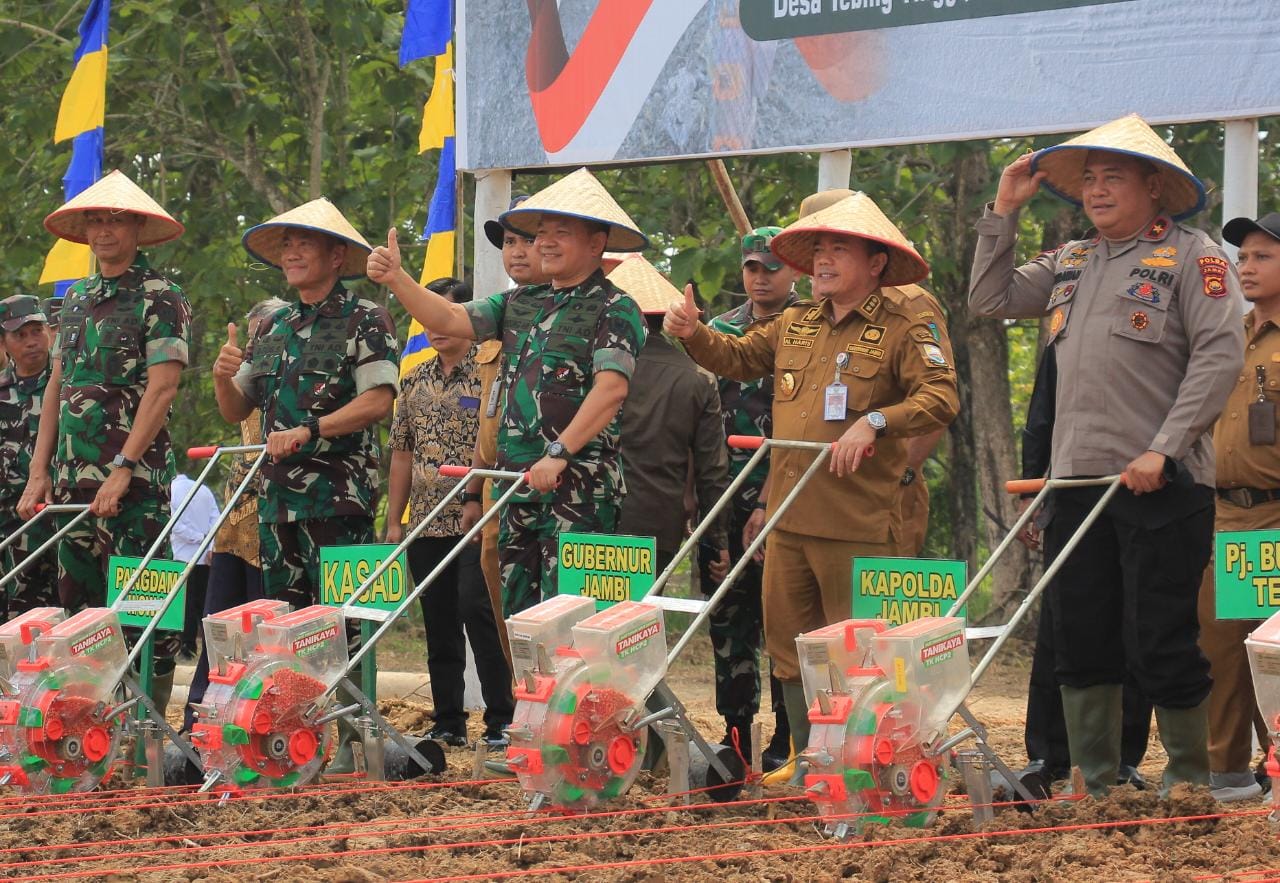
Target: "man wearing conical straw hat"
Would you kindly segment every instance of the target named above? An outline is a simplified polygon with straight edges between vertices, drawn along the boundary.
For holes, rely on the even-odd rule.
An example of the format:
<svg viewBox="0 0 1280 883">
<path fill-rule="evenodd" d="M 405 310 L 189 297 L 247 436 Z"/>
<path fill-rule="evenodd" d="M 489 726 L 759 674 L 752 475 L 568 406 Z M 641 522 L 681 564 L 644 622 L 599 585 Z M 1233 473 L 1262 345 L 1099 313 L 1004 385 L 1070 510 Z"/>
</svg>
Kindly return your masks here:
<svg viewBox="0 0 1280 883">
<path fill-rule="evenodd" d="M 111 555 L 142 556 L 169 517 L 168 488 L 176 472 L 167 423 L 183 367 L 187 364 L 190 307 L 179 286 L 154 269 L 138 248 L 179 238 L 183 226 L 119 170 L 111 172 L 45 218 L 45 229 L 64 239 L 87 244 L 97 261 L 98 272 L 72 286 L 66 294 L 27 487 L 19 504 L 19 514 L 27 519 L 42 500 L 89 504 L 95 516 L 66 534 L 58 551 L 60 602 L 70 610 L 106 604 L 106 569 Z M 168 699 L 178 643 L 176 636 L 158 637 L 152 696 L 162 713 Z"/>
<path fill-rule="evenodd" d="M 1210 690 L 1209 666 L 1196 644 L 1198 579 L 1210 557 L 1214 514 L 1214 454 L 1209 432 L 1241 370 L 1243 346 L 1241 298 L 1235 270 L 1217 245 L 1203 232 L 1179 222 L 1204 207 L 1204 187 L 1168 145 L 1137 116 L 1129 116 L 1013 162 L 1002 174 L 995 200 L 978 223 L 979 237 L 970 288 L 970 308 L 979 315 L 1015 318 L 1047 317 L 1058 369 L 1050 474 L 1056 478 L 1123 474 L 1125 486 L 1065 563 L 1046 595 L 1056 627 L 1055 671 L 1061 687 L 1071 762 L 1082 770 L 1090 794 L 1102 795 L 1116 779 L 1121 741 L 1121 694 L 1126 671 L 1155 706 L 1160 736 L 1169 757 L 1163 783 L 1209 783 L 1205 700 Z M 1082 206 L 1097 235 L 1065 244 L 1020 267 L 1014 266 L 1019 210 L 1044 184 L 1055 195 Z M 1096 488 L 1056 491 L 1044 540 L 1046 557 L 1052 558 L 1082 522 L 1103 491 Z"/>
<path fill-rule="evenodd" d="M 783 261 L 812 278 L 817 304 L 800 303 L 734 337 L 700 325 L 691 287 L 667 311 L 665 331 L 682 339 L 694 361 L 720 375 L 742 380 L 774 375 L 774 438 L 833 443 L 829 470 L 819 470 L 784 514 L 766 545 L 763 598 L 766 644 L 783 689 L 794 745 L 808 745 L 809 725 L 795 643 L 797 634 L 848 618 L 851 607 L 851 559 L 855 556 L 892 556 L 897 550 L 890 519 L 906 463 L 906 439 L 944 427 L 959 411 L 955 374 L 925 321 L 912 313 L 906 297 L 893 286 L 919 282 L 929 273 L 928 265 L 870 198 L 861 192 L 791 224 L 772 239 L 771 250 Z M 812 461 L 812 452 L 778 449 L 771 454 L 768 511 L 771 516 Z"/>
<path fill-rule="evenodd" d="M 603 251 L 640 251 L 648 240 L 593 175 L 583 168 L 555 182 L 499 218 L 506 227 L 533 237 L 548 284 L 523 286 L 463 305 L 453 304 L 417 284 L 402 268 L 394 229 L 368 259 L 369 277 L 388 285 L 410 313 L 430 331 L 474 339 L 502 339 L 503 372 L 483 409 L 493 414 L 505 396 L 498 446 L 499 469 L 530 472 L 530 487 L 503 510 L 500 534 L 504 613 L 507 617 L 555 594 L 556 538 L 561 531 L 613 532 L 624 488 L 619 456 L 619 414 L 645 335 L 642 316 L 634 301 L 605 278 L 601 265 Z"/>
</svg>

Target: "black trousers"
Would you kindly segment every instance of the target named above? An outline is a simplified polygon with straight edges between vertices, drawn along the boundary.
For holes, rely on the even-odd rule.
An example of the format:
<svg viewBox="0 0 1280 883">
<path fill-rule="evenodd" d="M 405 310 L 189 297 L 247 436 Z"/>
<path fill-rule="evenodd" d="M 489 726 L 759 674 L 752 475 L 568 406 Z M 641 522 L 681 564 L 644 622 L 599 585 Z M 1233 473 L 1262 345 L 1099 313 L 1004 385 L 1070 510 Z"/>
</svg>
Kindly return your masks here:
<svg viewBox="0 0 1280 883">
<path fill-rule="evenodd" d="M 1125 683 L 1127 676 L 1154 705 L 1178 710 L 1195 707 L 1207 697 L 1211 683 L 1209 665 L 1198 646 L 1197 604 L 1200 580 L 1211 554 L 1214 517 L 1212 488 L 1175 482 L 1158 492 L 1137 497 L 1122 489 L 1086 534 L 1049 587 L 1056 675 L 1061 686 L 1076 687 Z M 1061 550 L 1102 494 L 1100 487 L 1058 491 L 1054 498 L 1054 512 L 1045 530 L 1047 551 Z"/>
<path fill-rule="evenodd" d="M 186 585 L 185 619 L 182 634 L 182 647 L 187 648 L 195 648 L 196 638 L 201 627 L 212 563 L 208 565 L 196 565 L 189 576 Z"/>
<path fill-rule="evenodd" d="M 264 597 L 261 570 L 240 557 L 230 553 L 215 552 L 212 556 L 202 616 L 195 618 L 198 624 L 203 616 L 223 611 L 252 600 L 258 600 Z M 206 648 L 202 647 L 188 695 L 188 700 L 184 715 L 184 729 L 189 730 L 194 722 L 194 712 L 192 706 L 202 702 L 209 683 L 209 662 Z"/>
<path fill-rule="evenodd" d="M 480 546 L 468 543 L 461 553 L 420 596 L 427 638 L 427 665 L 431 680 L 437 726 L 458 734 L 465 734 L 464 682 L 465 664 L 464 630 L 473 652 L 485 705 L 484 720 L 487 729 L 498 729 L 510 725 L 513 715 L 512 674 L 503 651 L 489 596 L 480 566 Z M 460 537 L 419 537 L 408 548 L 408 562 L 416 584 L 424 579 L 459 542 Z"/>
</svg>

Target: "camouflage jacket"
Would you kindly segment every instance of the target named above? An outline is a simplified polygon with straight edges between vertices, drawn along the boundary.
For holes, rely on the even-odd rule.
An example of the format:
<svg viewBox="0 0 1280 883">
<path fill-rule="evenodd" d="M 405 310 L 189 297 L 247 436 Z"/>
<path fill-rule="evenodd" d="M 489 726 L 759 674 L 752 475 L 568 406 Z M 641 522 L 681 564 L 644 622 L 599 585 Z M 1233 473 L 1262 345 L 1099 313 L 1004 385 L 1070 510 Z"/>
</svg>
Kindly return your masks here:
<svg viewBox="0 0 1280 883">
<path fill-rule="evenodd" d="M 53 457 L 54 482 L 57 487 L 96 490 L 109 475 L 113 458 L 122 452 L 147 384 L 149 366 L 175 361 L 187 365 L 191 309 L 179 286 L 151 268 L 141 253 L 119 278 L 107 279 L 98 273 L 74 284 L 64 298 L 55 353 L 62 362 L 58 438 Z M 168 497 L 167 489 L 176 472 L 168 426 L 162 427 L 134 470 L 130 487 Z"/>
<path fill-rule="evenodd" d="M 385 385 L 395 389 L 398 381 L 399 348 L 391 320 L 384 307 L 356 296 L 339 283 L 320 304 L 293 303 L 263 322 L 245 353 L 245 360 L 234 379 L 239 389 L 254 406 L 262 410 L 262 435 L 299 427 L 308 415 L 319 417 L 336 411 L 364 392 Z M 372 517 L 379 478 L 379 449 L 376 424 L 359 431 L 335 438 L 317 438 L 293 455 L 262 467 L 263 487 L 259 507 L 259 521 L 271 523 L 350 515 Z"/>
<path fill-rule="evenodd" d="M 567 428 L 590 390 L 596 371 L 613 370 L 630 379 L 647 333 L 643 317 L 636 303 L 598 271 L 572 290 L 555 290 L 549 285 L 523 286 L 466 305 L 478 340 L 501 339 L 503 346 L 502 371 L 484 408 L 505 398 L 498 440 L 498 469 L 524 471 L 544 456 L 546 447 Z M 594 500 L 618 501 L 625 491 L 620 459 L 620 416 L 616 416 L 606 428 L 576 453 L 562 474 L 561 486 L 552 494 L 527 493 L 519 500 L 579 504 Z"/>
<path fill-rule="evenodd" d="M 29 476 L 31 455 L 35 445 L 45 390 L 50 376 L 50 366 L 32 377 L 19 378 L 11 361 L 0 373 L 0 502 L 6 509 L 15 504 L 24 489 Z"/>
<path fill-rule="evenodd" d="M 738 435 L 769 437 L 772 433 L 773 380 L 771 375 L 760 379 L 748 381 L 737 381 L 722 377 L 718 379 L 718 385 L 725 436 Z M 768 317 L 754 315 L 753 302 L 749 301 L 713 319 L 710 327 L 739 337 L 755 322 Z M 734 506 L 740 516 L 748 513 L 759 497 L 769 471 L 767 454 L 740 488 L 734 500 Z M 728 448 L 729 476 L 731 481 L 739 475 L 753 454 L 753 451 Z M 792 292 L 783 305 L 784 309 L 800 301 L 799 295 Z"/>
</svg>

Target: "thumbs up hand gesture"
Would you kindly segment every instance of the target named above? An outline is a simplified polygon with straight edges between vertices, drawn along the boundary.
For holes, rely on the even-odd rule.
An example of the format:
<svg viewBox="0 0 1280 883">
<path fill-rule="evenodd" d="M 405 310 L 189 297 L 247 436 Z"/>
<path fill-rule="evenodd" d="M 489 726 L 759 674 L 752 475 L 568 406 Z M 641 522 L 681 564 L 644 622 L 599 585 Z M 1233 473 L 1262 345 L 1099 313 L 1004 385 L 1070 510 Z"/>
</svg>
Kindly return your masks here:
<svg viewBox="0 0 1280 883">
<path fill-rule="evenodd" d="M 382 284 L 388 284 L 401 267 L 401 257 L 395 228 L 390 228 L 388 232 L 386 245 L 374 247 L 367 260 L 367 275 L 372 281 Z"/>
<path fill-rule="evenodd" d="M 244 360 L 243 350 L 239 347 L 237 337 L 237 329 L 235 323 L 229 323 L 227 327 L 227 341 L 222 346 L 213 367 L 213 372 L 215 379 L 229 380 L 237 373 Z"/>
<path fill-rule="evenodd" d="M 663 327 L 665 332 L 671 336 L 683 339 L 692 335 L 700 317 L 700 311 L 695 302 L 692 284 L 685 287 L 685 296 L 683 301 L 674 301 L 670 304 L 664 317 Z"/>
</svg>

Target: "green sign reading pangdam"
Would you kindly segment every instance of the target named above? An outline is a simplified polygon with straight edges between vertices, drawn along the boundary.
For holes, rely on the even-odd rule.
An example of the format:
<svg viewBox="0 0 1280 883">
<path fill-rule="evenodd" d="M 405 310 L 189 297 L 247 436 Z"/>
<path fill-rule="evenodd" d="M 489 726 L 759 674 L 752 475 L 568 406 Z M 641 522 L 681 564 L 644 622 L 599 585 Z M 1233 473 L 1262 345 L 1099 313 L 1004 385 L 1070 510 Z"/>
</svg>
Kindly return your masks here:
<svg viewBox="0 0 1280 883">
<path fill-rule="evenodd" d="M 558 535 L 557 593 L 594 598 L 598 612 L 622 600 L 641 600 L 656 578 L 656 540 L 652 537 L 575 533 L 568 532 Z"/>
<path fill-rule="evenodd" d="M 1253 530 L 1216 533 L 1214 566 L 1215 576 L 1216 615 L 1219 620 L 1244 619 L 1265 619 L 1280 610 L 1280 530 Z"/>
<path fill-rule="evenodd" d="M 743 29 L 754 40 L 761 41 L 923 24 L 1125 2 L 1130 0 L 741 0 L 739 13 Z"/>
<path fill-rule="evenodd" d="M 928 616 L 945 616 L 967 583 L 967 562 L 938 559 L 855 557 L 852 561 L 852 616 L 856 619 L 880 619 L 898 625 Z M 962 608 L 957 615 L 965 616 Z"/>
<path fill-rule="evenodd" d="M 128 626 L 145 627 L 150 623 L 164 598 L 172 588 L 187 565 L 182 562 L 169 560 L 153 559 L 148 564 L 120 607 L 119 618 L 121 624 Z M 113 606 L 121 591 L 142 562 L 142 557 L 112 556 L 109 560 L 109 577 L 107 587 L 107 603 Z M 184 625 L 186 588 L 185 583 L 161 617 L 157 628 L 166 631 L 182 631 Z"/>
</svg>

